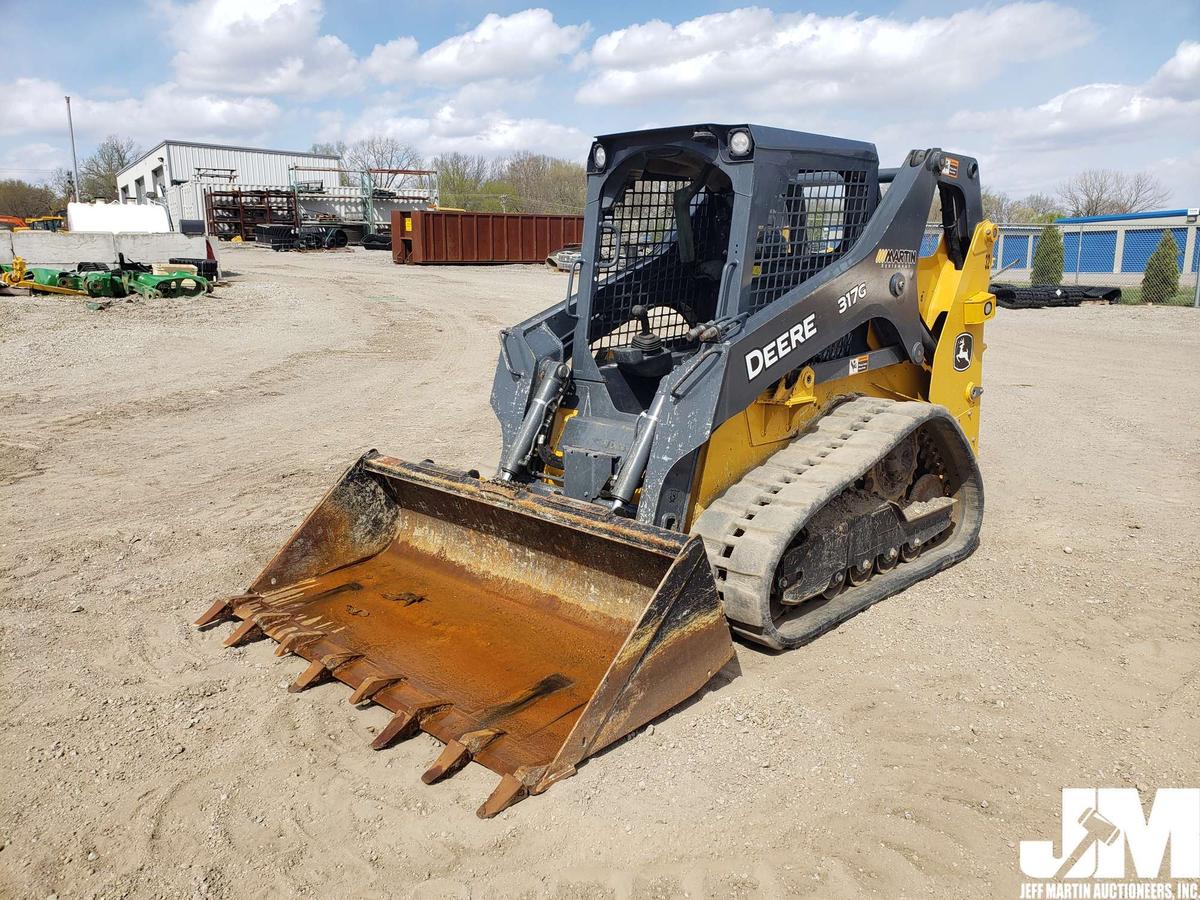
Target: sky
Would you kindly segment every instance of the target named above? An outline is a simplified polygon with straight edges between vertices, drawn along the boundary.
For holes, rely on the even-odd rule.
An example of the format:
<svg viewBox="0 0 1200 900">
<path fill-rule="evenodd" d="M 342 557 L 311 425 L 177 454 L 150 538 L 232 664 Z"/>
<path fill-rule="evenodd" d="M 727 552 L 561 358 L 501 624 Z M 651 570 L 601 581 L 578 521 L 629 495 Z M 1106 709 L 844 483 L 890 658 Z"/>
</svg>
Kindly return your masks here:
<svg viewBox="0 0 1200 900">
<path fill-rule="evenodd" d="M 984 187 L 1016 196 L 1053 191 L 1062 181 L 1086 167 L 1153 172 L 1165 183 L 1174 206 L 1200 206 L 1200 2 L 993 2 L 970 5 L 938 2 L 832 3 L 591 2 L 532 7 L 524 3 L 466 0 L 147 0 L 140 2 L 0 0 L 0 17 L 8 34 L 22 35 L 20 57 L 38 65 L 10 65 L 0 77 L 0 178 L 47 179 L 54 168 L 71 164 L 63 95 L 71 95 L 79 154 L 85 157 L 107 133 L 132 137 L 146 150 L 165 138 L 299 150 L 318 142 L 389 133 L 429 156 L 452 150 L 501 157 L 523 149 L 583 160 L 594 135 L 674 124 L 751 122 L 875 142 L 883 165 L 897 165 L 908 149 L 938 146 L 980 159 Z M 64 28 L 80 39 L 67 47 Z"/>
</svg>

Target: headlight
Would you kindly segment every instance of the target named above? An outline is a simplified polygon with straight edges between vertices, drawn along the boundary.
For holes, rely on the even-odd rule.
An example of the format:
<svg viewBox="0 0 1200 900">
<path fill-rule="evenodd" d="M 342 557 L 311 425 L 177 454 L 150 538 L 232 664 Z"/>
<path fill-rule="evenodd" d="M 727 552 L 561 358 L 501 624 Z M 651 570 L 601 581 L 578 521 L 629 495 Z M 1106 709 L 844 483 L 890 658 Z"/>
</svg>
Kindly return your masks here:
<svg viewBox="0 0 1200 900">
<path fill-rule="evenodd" d="M 752 151 L 752 140 L 748 131 L 743 130 L 739 130 L 730 133 L 728 143 L 730 153 L 735 156 L 746 156 Z"/>
<path fill-rule="evenodd" d="M 593 147 L 592 156 L 593 167 L 599 171 L 605 168 L 607 160 L 607 155 L 604 146 L 598 143 Z"/>
</svg>

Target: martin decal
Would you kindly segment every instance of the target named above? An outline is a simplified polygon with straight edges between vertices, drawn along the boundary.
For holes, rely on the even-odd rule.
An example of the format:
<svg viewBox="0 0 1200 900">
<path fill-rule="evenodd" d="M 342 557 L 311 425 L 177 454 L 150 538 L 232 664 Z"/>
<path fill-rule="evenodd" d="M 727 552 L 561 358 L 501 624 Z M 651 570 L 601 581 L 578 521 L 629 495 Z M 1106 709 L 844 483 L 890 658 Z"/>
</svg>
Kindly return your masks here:
<svg viewBox="0 0 1200 900">
<path fill-rule="evenodd" d="M 917 254 L 914 250 L 906 249 L 878 249 L 875 261 L 883 269 L 913 269 L 916 265 Z"/>
</svg>

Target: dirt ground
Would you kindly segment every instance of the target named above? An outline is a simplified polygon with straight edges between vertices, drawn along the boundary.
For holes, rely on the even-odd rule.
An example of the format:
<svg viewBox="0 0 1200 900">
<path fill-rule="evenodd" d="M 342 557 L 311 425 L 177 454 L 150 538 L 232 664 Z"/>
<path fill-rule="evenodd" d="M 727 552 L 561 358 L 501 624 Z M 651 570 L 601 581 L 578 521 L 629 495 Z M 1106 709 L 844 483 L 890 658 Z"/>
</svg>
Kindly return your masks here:
<svg viewBox="0 0 1200 900">
<path fill-rule="evenodd" d="M 1001 312 L 988 330 L 982 461 L 988 500 L 982 548 L 969 561 L 863 614 L 803 650 L 777 656 L 739 644 L 740 675 L 583 765 L 578 775 L 486 822 L 474 813 L 497 779 L 477 765 L 432 788 L 417 778 L 442 746 L 424 734 L 381 754 L 367 748 L 387 711 L 354 709 L 337 683 L 292 696 L 283 689 L 303 666 L 262 641 L 231 652 L 220 646 L 231 625 L 200 633 L 189 624 L 215 597 L 241 590 L 347 464 L 370 446 L 404 457 L 493 470 L 500 439 L 488 404 L 499 330 L 561 297 L 567 278 L 538 268 L 397 268 L 386 253 L 287 254 L 230 249 L 225 264 L 241 273 L 210 299 L 119 304 L 99 313 L 63 299 L 0 297 L 0 894 L 7 897 L 380 896 L 724 897 L 737 896 L 1017 897 L 1019 840 L 1058 838 L 1062 786 L 1196 786 L 1200 781 L 1200 609 L 1200 311 L 1123 307 Z"/>
</svg>

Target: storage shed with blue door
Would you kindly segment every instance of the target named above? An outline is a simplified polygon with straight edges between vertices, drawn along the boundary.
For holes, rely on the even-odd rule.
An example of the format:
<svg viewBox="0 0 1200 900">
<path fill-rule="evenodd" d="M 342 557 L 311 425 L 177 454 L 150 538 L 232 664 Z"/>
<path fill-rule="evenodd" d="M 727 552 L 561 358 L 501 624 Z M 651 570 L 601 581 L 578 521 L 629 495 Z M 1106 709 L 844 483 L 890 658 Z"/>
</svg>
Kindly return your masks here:
<svg viewBox="0 0 1200 900">
<path fill-rule="evenodd" d="M 1197 246 L 1197 226 L 1200 221 L 1200 209 L 1190 208 L 1124 214 L 1060 218 L 1055 222 L 1062 229 L 1064 246 L 1064 273 L 1118 273 L 1139 274 L 1143 272 L 1147 261 L 1160 242 L 1165 231 L 1171 234 L 1178 248 L 1177 264 L 1181 272 L 1197 272 L 1200 255 Z"/>
</svg>

